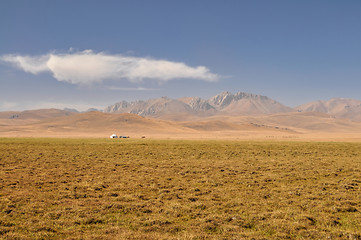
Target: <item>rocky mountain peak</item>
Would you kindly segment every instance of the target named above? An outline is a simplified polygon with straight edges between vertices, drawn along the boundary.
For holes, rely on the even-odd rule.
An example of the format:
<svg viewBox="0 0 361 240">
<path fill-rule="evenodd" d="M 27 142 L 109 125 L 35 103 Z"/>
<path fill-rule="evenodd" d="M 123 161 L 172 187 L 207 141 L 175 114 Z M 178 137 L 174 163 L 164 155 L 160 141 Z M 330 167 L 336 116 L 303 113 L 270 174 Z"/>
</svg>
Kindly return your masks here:
<svg viewBox="0 0 361 240">
<path fill-rule="evenodd" d="M 195 98 L 191 98 L 187 103 L 193 110 L 200 110 L 205 111 L 213 109 L 216 109 L 211 105 L 209 104 L 207 100 L 202 99 L 198 97 L 193 97 Z"/>
<path fill-rule="evenodd" d="M 238 92 L 235 94 L 225 91 L 207 100 L 197 97 L 190 97 L 178 99 L 172 99 L 167 97 L 163 97 L 155 99 L 151 99 L 146 101 L 138 101 L 129 103 L 125 101 L 120 102 L 106 108 L 103 112 L 124 113 L 134 113 L 143 116 L 159 116 L 183 113 L 191 115 L 202 115 L 229 114 L 233 115 L 238 114 L 246 115 L 249 114 L 251 115 L 276 113 L 281 112 L 289 112 L 294 110 L 264 96 L 242 92 Z"/>
<path fill-rule="evenodd" d="M 238 92 L 234 94 L 231 93 L 227 91 L 225 91 L 209 99 L 208 102 L 213 106 L 222 108 L 227 106 L 233 102 L 236 101 L 246 98 L 249 99 L 255 99 L 268 100 L 269 98 L 265 96 L 254 94 L 247 93 L 243 92 Z"/>
<path fill-rule="evenodd" d="M 227 92 L 223 92 L 213 97 L 208 100 L 209 104 L 213 106 L 219 106 L 221 107 L 227 105 L 233 101 L 234 97 L 235 96 L 231 93 L 226 91 Z"/>
</svg>

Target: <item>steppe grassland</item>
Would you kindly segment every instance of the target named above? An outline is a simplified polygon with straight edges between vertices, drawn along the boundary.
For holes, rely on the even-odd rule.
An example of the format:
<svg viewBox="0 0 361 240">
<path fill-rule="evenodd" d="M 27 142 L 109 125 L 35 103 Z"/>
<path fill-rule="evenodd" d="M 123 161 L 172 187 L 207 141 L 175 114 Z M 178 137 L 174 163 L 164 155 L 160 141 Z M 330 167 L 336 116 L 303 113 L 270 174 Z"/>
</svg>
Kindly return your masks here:
<svg viewBox="0 0 361 240">
<path fill-rule="evenodd" d="M 243 239 L 324 239 L 361 239 L 361 174 L 361 143 L 274 142 L 218 141 L 206 141 L 106 139 L 19 139 L 4 138 L 0 140 L 0 238 L 5 239 Z"/>
</svg>

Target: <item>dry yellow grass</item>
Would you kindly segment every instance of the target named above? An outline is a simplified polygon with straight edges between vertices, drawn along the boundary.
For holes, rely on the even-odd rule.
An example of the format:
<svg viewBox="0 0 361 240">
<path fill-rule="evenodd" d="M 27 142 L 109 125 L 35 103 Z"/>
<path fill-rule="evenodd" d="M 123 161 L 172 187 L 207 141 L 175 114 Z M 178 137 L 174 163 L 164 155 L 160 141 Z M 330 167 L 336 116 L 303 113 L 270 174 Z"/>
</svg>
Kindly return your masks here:
<svg viewBox="0 0 361 240">
<path fill-rule="evenodd" d="M 361 194 L 360 189 L 361 143 L 301 142 L 214 141 L 191 141 L 111 139 L 20 139 L 2 138 L 0 144 L 0 238 L 7 239 L 288 239 L 361 239 Z"/>
</svg>

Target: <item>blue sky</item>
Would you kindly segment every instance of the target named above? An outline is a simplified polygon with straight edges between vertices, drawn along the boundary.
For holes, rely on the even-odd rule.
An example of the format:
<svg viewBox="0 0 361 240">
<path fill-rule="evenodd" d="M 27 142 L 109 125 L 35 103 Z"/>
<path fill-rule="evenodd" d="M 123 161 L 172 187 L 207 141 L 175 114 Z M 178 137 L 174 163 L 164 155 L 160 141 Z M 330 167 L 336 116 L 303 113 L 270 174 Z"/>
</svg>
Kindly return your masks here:
<svg viewBox="0 0 361 240">
<path fill-rule="evenodd" d="M 165 96 L 176 98 L 188 96 L 210 97 L 224 91 L 236 92 L 241 91 L 265 95 L 289 106 L 294 106 L 314 100 L 325 100 L 336 97 L 361 99 L 361 0 L 338 1 L 332 0 L 272 1 L 268 0 L 186 1 L 157 1 L 94 1 L 90 0 L 66 1 L 33 1 L 5 0 L 0 2 L 0 111 L 55 107 L 59 108 L 68 107 L 84 110 L 90 107 L 101 108 L 122 100 L 143 100 Z"/>
</svg>

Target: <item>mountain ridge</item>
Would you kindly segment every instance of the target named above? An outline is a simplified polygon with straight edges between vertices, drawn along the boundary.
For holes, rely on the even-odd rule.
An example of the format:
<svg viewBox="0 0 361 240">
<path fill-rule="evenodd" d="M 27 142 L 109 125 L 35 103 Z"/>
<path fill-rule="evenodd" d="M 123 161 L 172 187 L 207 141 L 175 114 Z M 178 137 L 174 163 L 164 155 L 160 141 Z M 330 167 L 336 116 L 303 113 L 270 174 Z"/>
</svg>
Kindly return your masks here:
<svg viewBox="0 0 361 240">
<path fill-rule="evenodd" d="M 248 115 L 256 115 L 269 114 L 281 112 L 293 112 L 293 109 L 265 96 L 242 92 L 238 92 L 234 94 L 229 92 L 223 92 L 208 99 L 204 99 L 197 97 L 189 97 L 177 99 L 172 99 L 165 97 L 143 101 L 136 101 L 130 102 L 122 101 L 109 106 L 102 112 L 109 113 L 133 113 L 141 116 L 162 117 L 166 115 L 185 113 L 198 116 L 208 116 L 224 114 L 227 115 L 235 115 L 239 114 Z"/>
<path fill-rule="evenodd" d="M 343 98 L 334 98 L 327 100 L 319 100 L 306 103 L 293 108 L 284 105 L 266 96 L 256 94 L 241 92 L 233 93 L 226 91 L 207 99 L 203 99 L 199 97 L 185 97 L 177 99 L 173 99 L 168 97 L 163 97 L 146 100 L 140 100 L 129 102 L 124 100 L 108 106 L 104 110 L 90 109 L 87 111 L 98 111 L 106 113 L 130 113 L 145 117 L 150 117 L 176 121 L 183 121 L 214 116 L 251 116 L 275 114 L 279 113 L 308 112 L 323 113 L 336 118 L 341 118 L 361 122 L 361 101 L 353 99 Z M 66 108 L 62 110 L 58 109 L 42 109 L 19 111 L 14 111 L 0 112 L 0 119 L 6 119 L 13 124 L 31 120 L 35 121 L 45 119 L 82 113 L 74 109 L 68 109 Z"/>
<path fill-rule="evenodd" d="M 361 101 L 353 99 L 345 98 L 333 98 L 327 101 L 321 100 L 310 102 L 297 106 L 295 109 L 300 112 L 318 112 L 325 113 L 329 115 L 337 118 L 341 118 L 350 119 L 356 121 L 361 121 Z"/>
<path fill-rule="evenodd" d="M 103 137 L 115 133 L 139 138 L 145 135 L 154 138 L 185 138 L 250 139 L 254 138 L 269 139 L 275 138 L 280 139 L 352 139 L 361 140 L 361 101 L 350 99 L 341 99 L 336 98 L 325 101 L 321 100 L 307 103 L 294 108 L 288 107 L 272 99 L 265 96 L 240 92 L 235 94 L 228 92 L 223 92 L 208 99 L 204 99 L 197 97 L 188 97 L 177 99 L 173 99 L 166 97 L 131 102 L 123 101 L 111 105 L 103 111 L 78 112 L 71 109 L 40 109 L 36 110 L 0 112 L 0 136 L 7 137 L 11 136 L 24 137 Z"/>
</svg>

